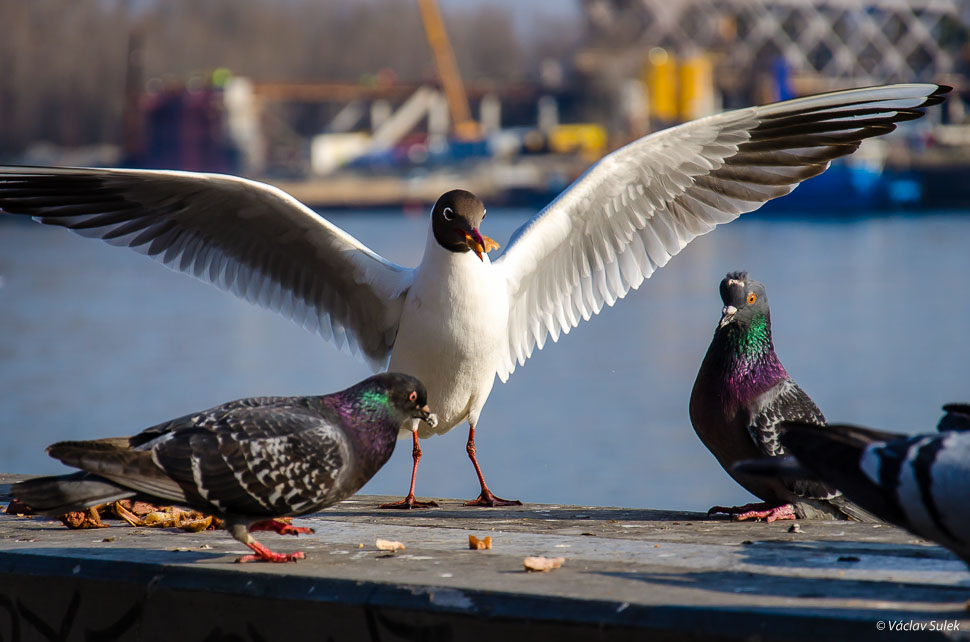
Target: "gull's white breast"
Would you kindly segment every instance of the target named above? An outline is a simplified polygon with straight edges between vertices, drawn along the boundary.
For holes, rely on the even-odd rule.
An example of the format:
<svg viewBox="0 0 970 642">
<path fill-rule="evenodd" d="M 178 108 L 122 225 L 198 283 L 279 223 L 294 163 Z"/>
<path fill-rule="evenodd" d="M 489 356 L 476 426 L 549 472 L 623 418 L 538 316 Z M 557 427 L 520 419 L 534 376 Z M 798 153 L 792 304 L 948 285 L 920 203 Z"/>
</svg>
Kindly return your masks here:
<svg viewBox="0 0 970 642">
<path fill-rule="evenodd" d="M 466 420 L 476 421 L 493 385 L 498 364 L 507 352 L 509 302 L 506 281 L 485 256 L 482 262 L 473 252 L 457 253 L 446 250 L 435 242 L 430 232 L 425 253 L 406 298 L 388 369 L 417 376 L 427 386 L 430 406 L 440 421 L 433 431 L 423 422 L 419 432 L 420 437 L 443 433 Z"/>
</svg>

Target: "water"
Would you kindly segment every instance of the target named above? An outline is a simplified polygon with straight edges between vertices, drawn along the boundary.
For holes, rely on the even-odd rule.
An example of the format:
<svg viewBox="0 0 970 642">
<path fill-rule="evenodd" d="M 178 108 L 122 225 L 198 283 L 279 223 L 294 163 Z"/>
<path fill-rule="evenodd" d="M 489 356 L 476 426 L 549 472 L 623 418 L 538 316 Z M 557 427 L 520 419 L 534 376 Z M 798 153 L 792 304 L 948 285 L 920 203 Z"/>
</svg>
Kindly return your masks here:
<svg viewBox="0 0 970 642">
<path fill-rule="evenodd" d="M 943 402 L 970 399 L 970 299 L 968 295 L 970 218 L 941 213 L 916 217 L 888 217 L 842 222 L 746 217 L 697 240 L 626 299 L 537 354 L 505 384 L 497 383 L 482 416 L 476 442 L 487 480 L 497 494 L 529 501 L 703 510 L 713 504 L 740 503 L 751 498 L 731 481 L 694 435 L 686 412 L 691 386 L 721 312 L 716 286 L 727 271 L 745 269 L 768 287 L 776 347 L 783 364 L 830 418 L 905 432 L 933 430 Z M 242 396 L 276 394 L 312 394 L 336 390 L 370 374 L 365 366 L 290 322 L 136 254 L 26 221 L 6 221 L 0 230 L 0 472 L 49 473 L 65 470 L 42 452 L 51 441 L 127 434 L 163 420 Z M 364 212 L 327 214 L 329 218 L 390 259 L 409 266 L 418 263 L 426 235 L 426 218 Z M 464 449 L 464 427 L 425 441 L 417 491 L 422 496 L 473 498 L 479 490 Z M 409 444 L 402 441 L 388 465 L 364 488 L 366 493 L 404 494 L 411 464 Z M 491 210 L 484 231 L 502 243 L 530 212 Z"/>
</svg>

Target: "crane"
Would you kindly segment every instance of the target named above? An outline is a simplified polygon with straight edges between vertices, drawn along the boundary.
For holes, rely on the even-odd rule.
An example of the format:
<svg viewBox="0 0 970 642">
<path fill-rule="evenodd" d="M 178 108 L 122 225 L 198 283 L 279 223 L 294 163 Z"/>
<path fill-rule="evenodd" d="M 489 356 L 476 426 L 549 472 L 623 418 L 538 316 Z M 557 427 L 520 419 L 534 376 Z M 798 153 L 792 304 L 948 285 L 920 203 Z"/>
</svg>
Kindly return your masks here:
<svg viewBox="0 0 970 642">
<path fill-rule="evenodd" d="M 418 0 L 419 7 L 428 42 L 433 54 L 438 74 L 443 88 L 454 127 L 455 134 L 459 139 L 468 140 L 481 138 L 480 126 L 472 117 L 468 99 L 438 5 L 436 0 Z"/>
</svg>

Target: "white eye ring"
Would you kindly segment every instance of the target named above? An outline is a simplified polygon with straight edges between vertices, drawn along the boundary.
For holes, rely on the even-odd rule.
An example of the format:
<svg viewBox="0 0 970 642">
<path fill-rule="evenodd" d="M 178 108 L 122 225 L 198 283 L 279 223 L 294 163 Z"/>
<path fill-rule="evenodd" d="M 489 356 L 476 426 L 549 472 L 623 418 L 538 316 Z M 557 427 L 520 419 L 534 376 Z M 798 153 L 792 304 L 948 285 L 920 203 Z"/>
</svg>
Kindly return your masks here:
<svg viewBox="0 0 970 642">
<path fill-rule="evenodd" d="M 453 220 L 454 216 L 454 211 L 449 207 L 445 207 L 443 211 L 443 217 L 447 220 Z"/>
</svg>

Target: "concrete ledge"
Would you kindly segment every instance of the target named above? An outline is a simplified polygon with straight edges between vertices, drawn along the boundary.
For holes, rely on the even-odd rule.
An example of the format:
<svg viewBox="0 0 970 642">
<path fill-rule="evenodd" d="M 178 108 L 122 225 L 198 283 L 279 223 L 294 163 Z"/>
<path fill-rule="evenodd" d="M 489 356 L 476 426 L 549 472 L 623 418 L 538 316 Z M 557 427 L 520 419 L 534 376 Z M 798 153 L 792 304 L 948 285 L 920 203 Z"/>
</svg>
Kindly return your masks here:
<svg viewBox="0 0 970 642">
<path fill-rule="evenodd" d="M 495 640 L 499 638 L 539 640 L 655 639 L 780 640 L 893 639 L 901 622 L 921 630 L 905 632 L 906 639 L 970 639 L 970 614 L 963 608 L 970 595 L 970 574 L 957 558 L 896 528 L 840 522 L 802 521 L 800 534 L 788 532 L 791 523 L 745 524 L 710 519 L 695 513 L 591 507 L 529 505 L 521 508 L 471 509 L 446 499 L 438 510 L 399 512 L 374 509 L 385 497 L 361 496 L 294 523 L 315 528 L 316 534 L 297 538 L 260 533 L 260 539 L 278 551 L 306 550 L 308 560 L 287 565 L 233 564 L 244 548 L 222 532 L 186 533 L 169 529 L 112 528 L 72 531 L 51 520 L 0 515 L 0 639 L 137 640 L 270 640 L 279 638 L 317 640 Z M 525 573 L 521 560 L 530 554 L 567 558 L 561 569 L 541 574 Z M 492 551 L 468 551 L 467 535 L 493 537 Z M 408 548 L 393 554 L 375 550 L 376 538 L 400 540 Z"/>
</svg>

